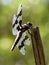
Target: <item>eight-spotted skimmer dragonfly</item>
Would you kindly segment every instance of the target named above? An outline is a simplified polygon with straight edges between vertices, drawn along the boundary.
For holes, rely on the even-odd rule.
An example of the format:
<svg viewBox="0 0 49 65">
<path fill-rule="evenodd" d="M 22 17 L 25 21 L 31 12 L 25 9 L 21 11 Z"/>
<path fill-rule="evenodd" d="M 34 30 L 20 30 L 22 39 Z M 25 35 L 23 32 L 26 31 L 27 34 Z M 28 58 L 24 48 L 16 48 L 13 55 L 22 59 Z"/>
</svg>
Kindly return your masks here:
<svg viewBox="0 0 49 65">
<path fill-rule="evenodd" d="M 22 26 L 22 5 L 20 3 L 18 10 L 17 15 L 14 15 L 13 17 L 12 28 L 12 32 L 14 36 L 15 34 L 16 38 L 13 45 L 12 44 L 11 51 L 15 50 L 14 49 L 16 45 L 17 47 L 24 56 L 25 54 L 26 53 L 24 44 L 29 45 L 30 45 L 30 40 L 26 33 L 27 31 L 28 30 L 29 30 L 32 25 L 32 23 L 28 22 L 27 24 L 23 24 Z"/>
</svg>

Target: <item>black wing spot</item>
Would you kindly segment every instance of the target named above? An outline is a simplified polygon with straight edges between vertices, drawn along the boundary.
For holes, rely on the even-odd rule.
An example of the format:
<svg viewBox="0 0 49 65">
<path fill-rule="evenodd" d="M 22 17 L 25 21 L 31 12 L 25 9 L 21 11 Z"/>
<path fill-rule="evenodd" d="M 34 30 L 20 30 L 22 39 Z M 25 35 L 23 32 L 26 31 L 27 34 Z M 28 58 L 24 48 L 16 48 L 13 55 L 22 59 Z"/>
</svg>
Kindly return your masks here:
<svg viewBox="0 0 49 65">
<path fill-rule="evenodd" d="M 22 44 L 18 47 L 19 49 L 20 50 L 24 45 L 23 41 Z"/>
<path fill-rule="evenodd" d="M 26 35 L 25 37 L 21 43 L 22 44 L 18 47 L 19 49 L 20 50 L 24 45 L 25 40 L 29 39 L 28 38 Z"/>
<path fill-rule="evenodd" d="M 14 24 L 13 25 L 13 29 L 16 23 L 17 24 L 18 23 L 17 18 Z"/>
<path fill-rule="evenodd" d="M 18 32 L 20 29 L 19 25 L 17 28 Z"/>
<path fill-rule="evenodd" d="M 22 28 L 22 20 L 20 20 L 19 23 Z"/>
</svg>

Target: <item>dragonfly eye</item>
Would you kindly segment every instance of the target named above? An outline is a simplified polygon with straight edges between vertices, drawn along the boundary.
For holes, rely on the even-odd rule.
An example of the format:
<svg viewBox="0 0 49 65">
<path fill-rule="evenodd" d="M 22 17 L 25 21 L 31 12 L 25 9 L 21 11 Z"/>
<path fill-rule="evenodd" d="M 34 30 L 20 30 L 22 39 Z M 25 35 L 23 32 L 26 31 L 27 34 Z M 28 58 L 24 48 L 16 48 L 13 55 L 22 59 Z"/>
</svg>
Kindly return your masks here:
<svg viewBox="0 0 49 65">
<path fill-rule="evenodd" d="M 31 24 L 33 23 L 29 22 L 27 24 L 29 28 L 33 25 Z"/>
</svg>

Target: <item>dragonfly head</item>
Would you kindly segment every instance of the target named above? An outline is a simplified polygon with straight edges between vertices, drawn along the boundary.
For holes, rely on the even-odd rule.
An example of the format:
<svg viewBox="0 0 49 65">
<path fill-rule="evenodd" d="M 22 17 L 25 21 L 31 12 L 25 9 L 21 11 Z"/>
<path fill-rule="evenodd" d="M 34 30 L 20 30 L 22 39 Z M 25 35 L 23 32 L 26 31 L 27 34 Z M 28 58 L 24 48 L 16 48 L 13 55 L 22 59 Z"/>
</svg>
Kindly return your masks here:
<svg viewBox="0 0 49 65">
<path fill-rule="evenodd" d="M 27 22 L 27 26 L 30 28 L 32 25 L 32 23 L 31 22 Z"/>
</svg>

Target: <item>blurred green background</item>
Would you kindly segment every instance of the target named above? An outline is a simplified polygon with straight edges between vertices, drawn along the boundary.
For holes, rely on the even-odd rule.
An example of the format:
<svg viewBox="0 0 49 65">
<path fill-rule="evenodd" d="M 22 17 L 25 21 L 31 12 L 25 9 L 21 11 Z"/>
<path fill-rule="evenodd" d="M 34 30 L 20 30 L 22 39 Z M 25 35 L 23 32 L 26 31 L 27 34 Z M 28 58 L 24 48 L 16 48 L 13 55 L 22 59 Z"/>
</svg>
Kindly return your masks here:
<svg viewBox="0 0 49 65">
<path fill-rule="evenodd" d="M 13 14 L 17 12 L 18 7 L 21 2 L 23 6 L 23 15 L 22 13 L 23 17 L 23 23 L 25 23 L 29 21 L 31 21 L 32 22 L 34 27 L 37 26 L 39 26 L 41 37 L 43 42 L 44 48 L 46 59 L 46 61 L 47 65 L 49 65 L 49 0 L 0 0 L 0 65 L 35 65 L 34 57 L 32 49 L 32 43 L 29 47 L 27 46 L 26 45 L 26 50 L 27 52 L 25 56 L 22 55 L 16 47 L 15 49 L 12 53 L 10 50 L 11 46 L 13 43 L 15 39 L 15 38 L 12 34 L 12 20 Z"/>
</svg>

